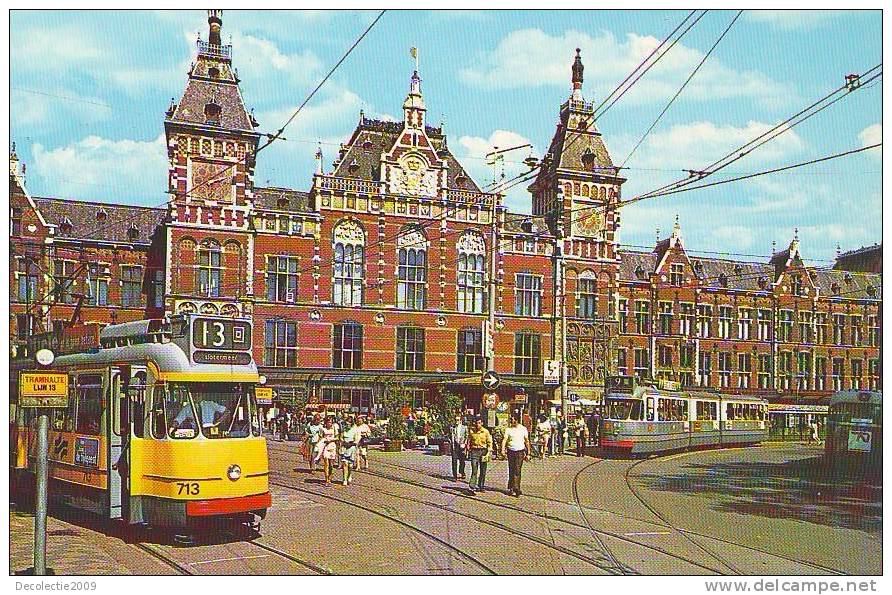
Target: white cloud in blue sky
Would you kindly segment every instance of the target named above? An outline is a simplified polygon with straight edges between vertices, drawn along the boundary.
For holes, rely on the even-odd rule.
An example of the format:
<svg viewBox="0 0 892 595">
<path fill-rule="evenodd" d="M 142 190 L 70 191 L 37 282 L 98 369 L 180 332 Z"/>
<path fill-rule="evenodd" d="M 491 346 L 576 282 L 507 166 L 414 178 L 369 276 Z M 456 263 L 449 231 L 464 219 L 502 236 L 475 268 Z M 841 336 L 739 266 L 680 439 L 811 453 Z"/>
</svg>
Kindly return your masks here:
<svg viewBox="0 0 892 595">
<path fill-rule="evenodd" d="M 450 12 L 390 11 L 284 133 L 287 141 L 275 143 L 259 157 L 256 183 L 308 188 L 314 168 L 313 154 L 321 141 L 327 169 L 354 127 L 360 110 L 373 117 L 398 119 L 413 66 L 407 48 L 418 46 L 429 123 L 445 121 L 450 146 L 480 185 L 488 185 L 494 172 L 483 156 L 493 147 L 530 142 L 537 157 L 548 146 L 561 104 L 569 94 L 570 67 L 575 47 L 583 48 L 586 98 L 599 101 L 685 16 L 681 11 L 556 11 Z M 28 184 L 34 194 L 155 205 L 163 203 L 167 180 L 162 118 L 171 98 L 180 99 L 198 33 L 207 38 L 204 11 L 13 11 L 11 18 L 11 136 L 28 168 Z M 844 74 L 863 71 L 881 60 L 882 38 L 880 12 L 746 12 L 630 161 L 624 193 L 627 198 L 683 176 L 683 169 L 704 166 L 841 84 Z M 837 241 L 845 248 L 881 240 L 881 165 L 878 150 L 806 169 L 635 204 L 623 211 L 621 237 L 629 245 L 653 245 L 657 226 L 666 234 L 679 213 L 688 248 L 768 253 L 772 240 L 783 246 L 798 226 L 806 257 L 832 259 Z M 278 128 L 377 13 L 312 11 L 270 12 L 225 11 L 223 35 L 231 43 L 244 97 L 266 133 Z M 629 150 L 734 15 L 732 11 L 712 11 L 598 123 L 615 162 L 623 162 Z M 858 92 L 727 169 L 737 174 L 809 159 L 870 144 L 881 138 L 881 86 Z M 511 190 L 506 199 L 511 210 L 530 210 L 525 184 Z M 528 149 L 506 156 L 505 178 L 520 174 Z"/>
</svg>

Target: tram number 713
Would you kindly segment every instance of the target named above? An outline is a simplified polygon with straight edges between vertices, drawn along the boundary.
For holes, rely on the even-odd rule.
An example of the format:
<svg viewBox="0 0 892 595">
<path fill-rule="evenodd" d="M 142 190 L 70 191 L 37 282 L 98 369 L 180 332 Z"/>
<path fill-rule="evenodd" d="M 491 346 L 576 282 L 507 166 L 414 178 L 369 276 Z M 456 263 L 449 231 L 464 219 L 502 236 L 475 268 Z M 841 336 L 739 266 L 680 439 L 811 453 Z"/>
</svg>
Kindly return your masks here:
<svg viewBox="0 0 892 595">
<path fill-rule="evenodd" d="M 200 492 L 199 484 L 196 482 L 177 482 L 178 490 L 178 495 L 198 495 Z"/>
<path fill-rule="evenodd" d="M 848 450 L 852 451 L 871 452 L 871 444 L 872 434 L 869 429 L 861 428 L 856 429 L 850 429 L 848 437 Z"/>
</svg>

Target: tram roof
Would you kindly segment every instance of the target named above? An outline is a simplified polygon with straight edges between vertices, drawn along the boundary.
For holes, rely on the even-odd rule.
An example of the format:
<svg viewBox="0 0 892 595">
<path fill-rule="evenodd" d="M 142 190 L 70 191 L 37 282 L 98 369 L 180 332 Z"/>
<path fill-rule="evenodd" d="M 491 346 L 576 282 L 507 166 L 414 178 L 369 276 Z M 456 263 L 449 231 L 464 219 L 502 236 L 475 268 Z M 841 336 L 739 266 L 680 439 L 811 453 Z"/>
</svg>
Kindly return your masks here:
<svg viewBox="0 0 892 595">
<path fill-rule="evenodd" d="M 830 399 L 830 406 L 841 403 L 857 403 L 882 405 L 882 392 L 876 391 L 852 390 L 835 392 Z"/>
<path fill-rule="evenodd" d="M 149 343 L 99 349 L 91 352 L 63 355 L 56 358 L 53 367 L 75 367 L 97 365 L 134 364 L 144 362 L 157 368 L 158 379 L 170 381 L 237 382 L 259 382 L 259 375 L 256 365 L 253 361 L 246 365 L 202 364 L 195 364 L 190 361 L 187 355 L 178 344 L 169 343 Z"/>
</svg>

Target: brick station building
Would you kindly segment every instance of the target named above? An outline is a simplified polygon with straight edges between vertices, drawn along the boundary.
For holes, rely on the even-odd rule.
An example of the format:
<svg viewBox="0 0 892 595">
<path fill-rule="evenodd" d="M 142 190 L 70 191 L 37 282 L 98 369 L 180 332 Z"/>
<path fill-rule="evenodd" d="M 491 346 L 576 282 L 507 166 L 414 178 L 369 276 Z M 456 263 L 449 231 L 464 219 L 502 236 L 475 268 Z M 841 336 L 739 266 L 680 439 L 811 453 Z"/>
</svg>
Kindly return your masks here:
<svg viewBox="0 0 892 595">
<path fill-rule="evenodd" d="M 61 329 L 72 321 L 113 323 L 173 313 L 199 313 L 253 318 L 255 358 L 277 397 L 369 408 L 389 378 L 398 378 L 413 390 L 418 404 L 432 391 L 456 390 L 476 409 L 480 406 L 487 339 L 492 337 L 502 399 L 524 393 L 535 409 L 556 395 L 543 381 L 543 360 L 564 359 L 572 396 L 600 400 L 605 375 L 618 373 L 670 379 L 733 393 L 759 394 L 780 402 L 812 402 L 842 388 L 880 388 L 881 245 L 841 254 L 833 268 L 805 267 L 798 237 L 766 263 L 691 256 L 684 247 L 680 224 L 650 251 L 626 250 L 618 241 L 622 182 L 593 120 L 594 106 L 582 97 L 583 65 L 578 50 L 572 67 L 572 95 L 560 106 L 557 129 L 530 190 L 532 215 L 507 212 L 500 195 L 482 190 L 450 151 L 444 130 L 429 124 L 418 72 L 412 74 L 400 122 L 361 118 L 328 170 L 319 152 L 312 185 L 308 190 L 255 186 L 253 175 L 261 134 L 242 98 L 230 46 L 221 44 L 222 11 L 209 11 L 209 41 L 201 41 L 180 102 L 170 105 L 164 122 L 169 160 L 169 205 L 162 209 L 30 196 L 15 148 L 10 154 L 10 336 L 13 355 L 30 333 Z M 492 289 L 495 324 L 485 326 Z"/>
</svg>

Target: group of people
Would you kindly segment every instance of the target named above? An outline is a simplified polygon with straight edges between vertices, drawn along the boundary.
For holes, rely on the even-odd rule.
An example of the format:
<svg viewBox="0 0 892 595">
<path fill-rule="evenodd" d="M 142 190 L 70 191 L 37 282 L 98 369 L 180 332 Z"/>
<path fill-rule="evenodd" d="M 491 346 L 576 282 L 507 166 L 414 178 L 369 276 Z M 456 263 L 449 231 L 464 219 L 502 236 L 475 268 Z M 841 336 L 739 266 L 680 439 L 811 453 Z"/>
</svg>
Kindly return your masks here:
<svg viewBox="0 0 892 595">
<path fill-rule="evenodd" d="M 342 484 L 346 486 L 352 483 L 355 470 L 368 470 L 368 443 L 372 433 L 370 421 L 365 415 L 328 415 L 324 417 L 319 413 L 311 414 L 300 412 L 284 424 L 288 429 L 287 435 L 300 441 L 303 455 L 312 473 L 321 467 L 326 485 L 334 483 L 334 471 L 339 468 L 342 470 Z"/>
<path fill-rule="evenodd" d="M 575 452 L 578 457 L 584 456 L 585 447 L 589 444 L 590 436 L 590 430 L 583 416 L 578 415 L 568 424 L 561 416 L 550 418 L 541 414 L 534 429 L 534 451 L 533 456 L 542 459 L 549 455 L 564 454 L 569 446 L 571 439 L 575 444 Z"/>
<path fill-rule="evenodd" d="M 461 416 L 456 416 L 450 431 L 452 459 L 452 474 L 455 481 L 466 478 L 465 470 L 466 462 L 470 463 L 471 469 L 468 485 L 472 494 L 485 491 L 485 482 L 488 463 L 492 460 L 494 452 L 494 443 L 492 435 L 484 425 L 481 417 L 474 418 L 470 427 L 465 424 Z M 527 428 L 519 423 L 518 416 L 512 415 L 499 446 L 499 451 L 508 461 L 508 494 L 517 497 L 521 496 L 521 474 L 523 461 L 530 456 L 532 449 Z"/>
</svg>

